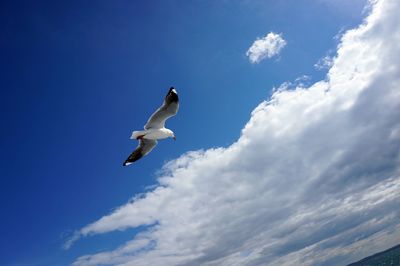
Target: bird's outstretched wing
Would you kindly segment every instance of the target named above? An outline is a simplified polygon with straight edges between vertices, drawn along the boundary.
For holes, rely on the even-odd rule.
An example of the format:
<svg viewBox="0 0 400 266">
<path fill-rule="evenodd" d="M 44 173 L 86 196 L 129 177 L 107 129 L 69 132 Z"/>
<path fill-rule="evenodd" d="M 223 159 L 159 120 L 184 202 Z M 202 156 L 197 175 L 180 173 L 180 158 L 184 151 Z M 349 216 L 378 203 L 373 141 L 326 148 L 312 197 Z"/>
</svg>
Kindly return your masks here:
<svg viewBox="0 0 400 266">
<path fill-rule="evenodd" d="M 144 139 L 140 139 L 139 141 L 139 145 L 137 147 L 130 155 L 125 161 L 123 164 L 123 166 L 129 165 L 138 160 L 149 153 L 157 144 L 157 140 Z"/>
<path fill-rule="evenodd" d="M 179 108 L 179 100 L 178 95 L 176 91 L 172 86 L 169 90 L 168 94 L 167 94 L 161 107 L 156 110 L 149 119 L 144 127 L 144 129 L 156 128 L 163 128 L 165 124 L 165 121 L 170 117 L 174 116 L 177 112 Z"/>
</svg>

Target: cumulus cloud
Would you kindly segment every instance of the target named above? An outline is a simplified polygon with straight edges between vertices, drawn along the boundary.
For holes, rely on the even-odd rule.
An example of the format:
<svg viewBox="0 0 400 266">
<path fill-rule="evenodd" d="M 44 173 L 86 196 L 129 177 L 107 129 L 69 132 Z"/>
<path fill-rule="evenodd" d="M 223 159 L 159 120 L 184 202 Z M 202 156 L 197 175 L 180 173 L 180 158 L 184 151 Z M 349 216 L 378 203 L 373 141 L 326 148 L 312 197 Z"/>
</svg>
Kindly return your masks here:
<svg viewBox="0 0 400 266">
<path fill-rule="evenodd" d="M 266 58 L 270 58 L 274 56 L 279 54 L 282 49 L 286 44 L 286 41 L 283 39 L 281 34 L 277 34 L 270 31 L 264 38 L 258 38 L 247 51 L 246 54 L 248 56 L 251 63 L 258 63 Z"/>
<path fill-rule="evenodd" d="M 276 90 L 270 100 L 263 102 L 254 110 L 239 139 L 231 146 L 187 153 L 165 165 L 158 179 L 158 184 L 153 190 L 134 198 L 109 214 L 79 230 L 73 237 L 73 241 L 81 237 L 141 226 L 147 227 L 130 241 L 113 250 L 81 256 L 73 265 L 97 265 L 101 264 L 124 265 L 343 265 L 400 242 L 400 152 L 400 45 L 400 1 L 372 1 L 373 9 L 363 24 L 343 35 L 326 79 L 305 87 Z"/>
</svg>

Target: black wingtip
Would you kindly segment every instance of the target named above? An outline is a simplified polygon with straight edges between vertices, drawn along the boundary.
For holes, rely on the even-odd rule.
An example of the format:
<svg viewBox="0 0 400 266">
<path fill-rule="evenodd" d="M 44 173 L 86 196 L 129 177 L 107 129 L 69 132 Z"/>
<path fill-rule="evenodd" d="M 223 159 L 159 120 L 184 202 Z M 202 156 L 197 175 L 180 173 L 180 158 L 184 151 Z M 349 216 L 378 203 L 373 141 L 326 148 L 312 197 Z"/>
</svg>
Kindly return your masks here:
<svg viewBox="0 0 400 266">
<path fill-rule="evenodd" d="M 165 99 L 166 99 L 167 102 L 178 102 L 179 100 L 179 99 L 176 89 L 173 87 L 171 87 L 168 92 Z"/>
<path fill-rule="evenodd" d="M 175 88 L 174 87 L 170 87 L 169 92 L 168 90 L 168 94 L 171 94 L 172 93 L 177 95 L 177 92 Z"/>
</svg>

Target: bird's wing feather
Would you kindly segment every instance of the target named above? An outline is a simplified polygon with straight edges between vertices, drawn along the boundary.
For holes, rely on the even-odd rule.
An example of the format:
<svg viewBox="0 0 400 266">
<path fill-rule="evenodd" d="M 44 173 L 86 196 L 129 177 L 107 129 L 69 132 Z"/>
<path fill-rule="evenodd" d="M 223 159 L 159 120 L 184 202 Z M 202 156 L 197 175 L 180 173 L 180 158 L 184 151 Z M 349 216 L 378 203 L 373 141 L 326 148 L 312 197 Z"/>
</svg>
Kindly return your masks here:
<svg viewBox="0 0 400 266">
<path fill-rule="evenodd" d="M 169 90 L 168 94 L 167 94 L 161 107 L 156 110 L 149 119 L 144 127 L 144 129 L 156 128 L 163 128 L 165 124 L 165 122 L 168 118 L 173 116 L 178 112 L 179 106 L 179 100 L 178 95 L 176 91 L 172 86 Z"/>
<path fill-rule="evenodd" d="M 139 145 L 136 148 L 125 161 L 123 165 L 128 165 L 138 160 L 149 153 L 157 144 L 157 140 L 144 139 L 140 139 L 139 141 Z"/>
</svg>

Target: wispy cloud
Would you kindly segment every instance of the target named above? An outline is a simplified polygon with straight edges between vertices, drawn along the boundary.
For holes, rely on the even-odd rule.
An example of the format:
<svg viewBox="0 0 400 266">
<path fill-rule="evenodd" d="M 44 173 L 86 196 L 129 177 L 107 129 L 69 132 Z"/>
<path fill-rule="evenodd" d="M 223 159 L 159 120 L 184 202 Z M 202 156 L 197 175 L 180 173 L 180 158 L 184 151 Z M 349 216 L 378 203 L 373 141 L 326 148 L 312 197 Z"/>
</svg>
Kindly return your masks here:
<svg viewBox="0 0 400 266">
<path fill-rule="evenodd" d="M 318 62 L 313 66 L 318 70 L 329 69 L 333 64 L 334 57 L 328 55 L 319 59 Z"/>
<path fill-rule="evenodd" d="M 273 87 L 273 92 L 278 92 L 287 90 L 292 89 L 300 88 L 304 88 L 310 83 L 311 77 L 307 75 L 303 75 L 298 77 L 293 81 L 286 81 L 281 84 L 277 87 Z"/>
<path fill-rule="evenodd" d="M 281 34 L 277 34 L 270 31 L 265 37 L 256 39 L 246 53 L 247 57 L 248 56 L 251 63 L 258 63 L 266 58 L 270 58 L 279 54 L 282 49 L 286 44 L 286 41 L 283 39 Z"/>
<path fill-rule="evenodd" d="M 361 26 L 344 34 L 339 45 L 336 57 L 326 79 L 310 86 L 276 91 L 270 100 L 263 102 L 254 110 L 239 139 L 229 147 L 190 152 L 166 164 L 155 189 L 131 200 L 109 214 L 79 230 L 73 238 L 146 225 L 147 229 L 115 250 L 82 256 L 75 261 L 74 265 L 95 265 L 102 264 L 127 265 L 343 265 L 361 258 L 375 250 L 382 250 L 395 244 L 400 240 L 400 153 L 400 121 L 398 114 L 400 107 L 400 45 L 400 1 L 374 1 L 372 12 Z"/>
</svg>

